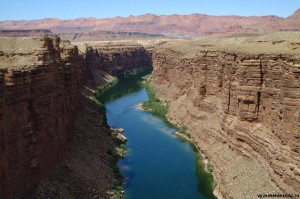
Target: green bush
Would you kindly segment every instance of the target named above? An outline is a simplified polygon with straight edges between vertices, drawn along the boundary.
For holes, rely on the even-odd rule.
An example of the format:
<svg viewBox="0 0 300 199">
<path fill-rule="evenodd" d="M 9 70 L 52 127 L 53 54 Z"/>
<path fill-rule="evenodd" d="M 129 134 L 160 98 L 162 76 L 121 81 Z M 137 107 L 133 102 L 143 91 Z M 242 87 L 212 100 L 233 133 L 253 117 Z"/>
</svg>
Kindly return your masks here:
<svg viewBox="0 0 300 199">
<path fill-rule="evenodd" d="M 150 86 L 150 82 L 149 78 L 148 78 L 145 83 L 145 89 L 148 95 L 149 99 L 149 100 L 143 103 L 142 108 L 146 111 L 150 112 L 156 116 L 160 117 L 161 118 L 165 118 L 165 116 L 167 113 L 168 107 L 167 105 L 162 103 L 156 96 L 156 90 L 152 87 Z"/>
<path fill-rule="evenodd" d="M 184 125 L 183 125 L 179 128 L 177 128 L 177 131 L 182 134 L 191 139 L 192 138 L 190 133 L 188 132 L 188 128 Z"/>
<path fill-rule="evenodd" d="M 207 171 L 211 173 L 213 172 L 213 168 L 211 164 L 208 162 L 206 166 Z"/>
</svg>

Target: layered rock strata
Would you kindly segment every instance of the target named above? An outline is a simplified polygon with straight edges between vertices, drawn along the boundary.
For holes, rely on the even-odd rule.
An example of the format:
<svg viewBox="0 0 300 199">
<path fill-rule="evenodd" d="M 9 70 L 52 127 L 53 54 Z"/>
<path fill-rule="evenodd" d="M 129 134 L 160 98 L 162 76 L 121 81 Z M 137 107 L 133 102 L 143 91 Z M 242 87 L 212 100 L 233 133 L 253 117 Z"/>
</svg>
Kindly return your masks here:
<svg viewBox="0 0 300 199">
<path fill-rule="evenodd" d="M 103 84 L 106 80 L 107 76 L 115 76 L 124 72 L 139 68 L 152 66 L 152 62 L 151 55 L 142 45 L 134 43 L 126 42 L 125 43 L 121 42 L 122 43 L 106 44 L 87 44 L 82 47 L 82 45 L 79 45 L 84 57 L 84 67 L 85 65 L 84 75 L 89 82 L 91 86 L 95 88 Z"/>
<path fill-rule="evenodd" d="M 166 36 L 185 38 L 186 37 L 200 37 L 214 35 L 224 35 L 240 33 L 251 33 L 262 34 L 280 31 L 300 31 L 300 8 L 291 15 L 290 17 L 284 18 L 272 15 L 268 16 L 251 16 L 247 17 L 243 16 L 214 16 L 202 14 L 178 15 L 179 14 L 169 15 L 161 15 L 147 14 L 138 16 L 118 17 L 101 19 L 91 18 L 82 18 L 71 20 L 66 20 L 50 18 L 26 21 L 27 20 L 15 21 L 10 20 L 6 21 L 0 21 L 0 29 L 48 29 L 55 33 L 70 33 L 79 32 L 74 37 L 80 36 L 80 32 L 99 31 L 104 31 L 108 30 L 113 31 L 130 32 L 141 32 L 155 34 L 160 33 Z M 90 38 L 95 38 L 92 34 Z M 115 38 L 118 38 L 117 34 Z"/>
<path fill-rule="evenodd" d="M 113 189 L 120 184 L 118 181 L 120 177 L 116 170 L 116 157 L 119 156 L 116 149 L 117 145 L 114 136 L 121 140 L 125 138 L 122 135 L 117 133 L 121 130 L 112 130 L 105 122 L 105 115 L 103 115 L 103 111 L 93 99 L 95 89 L 102 86 L 113 79 L 115 75 L 138 68 L 149 66 L 149 55 L 142 46 L 131 44 L 120 44 L 105 47 L 101 49 L 90 46 L 81 46 L 82 54 L 81 74 L 83 79 L 83 83 L 81 99 L 82 105 L 75 123 L 75 127 L 73 133 L 73 140 L 63 161 L 43 179 L 36 191 L 36 197 L 41 198 L 61 199 L 70 198 L 95 198 L 93 199 L 116 197 L 118 191 Z"/>
<path fill-rule="evenodd" d="M 110 197 L 115 184 L 117 184 L 114 171 L 112 165 L 116 156 L 116 143 L 111 134 L 111 130 L 108 126 L 104 124 L 104 116 L 102 110 L 88 95 L 81 95 L 81 104 L 82 106 L 78 113 L 78 116 L 74 122 L 74 129 L 72 132 L 72 142 L 69 144 L 67 152 L 62 162 L 61 162 L 52 170 L 43 177 L 41 182 L 36 189 L 34 198 L 63 199 L 67 198 L 78 199 L 86 198 L 101 199 Z"/>
<path fill-rule="evenodd" d="M 112 170 L 109 166 L 112 156 L 107 150 L 114 150 L 113 140 L 109 137 L 110 129 L 101 122 L 103 118 L 95 103 L 91 99 L 94 89 L 106 82 L 113 76 L 128 70 L 151 65 L 153 60 L 153 83 L 158 89 L 158 96 L 169 103 L 168 118 L 179 125 L 184 123 L 189 129 L 196 144 L 206 155 L 213 166 L 217 186 L 216 190 L 225 198 L 256 198 L 259 193 L 300 193 L 300 162 L 299 158 L 300 106 L 300 59 L 291 55 L 261 53 L 233 52 L 218 50 L 201 50 L 194 56 L 182 56 L 181 52 L 168 48 L 166 43 L 153 50 L 153 56 L 140 45 L 125 43 L 113 44 L 81 45 L 82 55 L 78 55 L 78 49 L 67 42 L 61 42 L 59 38 L 41 37 L 43 38 L 0 38 L 0 45 L 0 184 L 0 198 L 15 198 L 30 197 L 33 189 L 43 176 L 65 157 L 63 162 L 43 180 L 38 192 L 39 197 L 58 198 L 72 197 L 77 198 L 105 198 L 113 183 Z M 299 43 L 283 41 L 271 42 L 260 40 L 251 42 L 247 48 L 259 45 L 265 50 L 269 50 L 271 46 L 278 45 L 282 49 L 287 49 L 297 54 L 299 47 Z M 204 45 L 191 42 L 187 46 L 191 52 L 194 47 L 209 48 L 210 44 Z M 74 134 L 73 144 L 68 144 Z M 79 108 L 80 100 L 83 105 Z M 186 47 L 180 44 L 179 48 Z"/>
<path fill-rule="evenodd" d="M 0 198 L 28 198 L 33 197 L 33 191 L 42 178 L 46 176 L 36 192 L 36 197 L 49 198 L 106 198 L 116 182 L 114 178 L 115 172 L 111 166 L 115 153 L 115 143 L 111 136 L 111 131 L 103 119 L 103 113 L 92 99 L 95 88 L 102 85 L 115 75 L 133 69 L 151 65 L 151 59 L 145 49 L 141 45 L 131 44 L 108 45 L 95 48 L 84 46 L 85 50 L 82 54 L 78 54 L 78 48 L 67 42 L 61 41 L 59 37 L 51 37 L 46 36 L 38 38 L 10 38 L 6 37 L 0 38 L 0 142 L 1 146 L 0 155 Z"/>
<path fill-rule="evenodd" d="M 217 183 L 216 192 L 224 198 L 256 198 L 257 194 L 276 193 L 300 193 L 300 161 L 299 157 L 300 147 L 300 59 L 294 56 L 278 54 L 256 54 L 237 52 L 227 52 L 215 50 L 203 50 L 198 52 L 195 57 L 183 58 L 182 53 L 167 47 L 156 48 L 153 54 L 153 65 L 154 69 L 152 83 L 158 90 L 158 96 L 163 100 L 169 102 L 168 118 L 177 125 L 185 124 L 188 128 L 197 147 L 204 152 L 213 166 L 213 174 Z"/>
<path fill-rule="evenodd" d="M 1 198 L 16 198 L 27 197 L 34 186 L 38 183 L 42 176 L 58 162 L 64 156 L 70 137 L 79 106 L 80 68 L 78 52 L 77 48 L 65 42 L 61 42 L 59 38 L 42 37 L 42 38 L 15 39 L 1 38 L 0 43 L 0 124 L 0 139 L 1 147 L 0 154 L 1 184 L 0 188 Z"/>
</svg>

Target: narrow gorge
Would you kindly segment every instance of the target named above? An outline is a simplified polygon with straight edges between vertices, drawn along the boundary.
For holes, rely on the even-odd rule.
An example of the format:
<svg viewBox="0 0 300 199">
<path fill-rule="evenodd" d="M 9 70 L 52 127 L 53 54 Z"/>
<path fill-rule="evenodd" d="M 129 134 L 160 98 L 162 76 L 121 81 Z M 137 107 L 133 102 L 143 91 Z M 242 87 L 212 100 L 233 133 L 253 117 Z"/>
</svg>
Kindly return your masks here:
<svg viewBox="0 0 300 199">
<path fill-rule="evenodd" d="M 117 75 L 140 68 L 153 66 L 151 84 L 156 90 L 157 97 L 168 106 L 167 118 L 170 122 L 179 126 L 186 126 L 195 145 L 208 160 L 213 169 L 213 175 L 216 182 L 215 195 L 225 199 L 256 198 L 258 194 L 300 194 L 300 64 L 300 45 L 297 41 L 299 34 L 295 34 L 290 40 L 283 40 L 279 34 L 246 38 L 242 37 L 195 40 L 175 40 L 160 42 L 145 47 L 140 44 L 124 42 L 90 43 L 76 43 L 76 46 L 55 36 L 47 36 L 32 38 L 0 38 L 0 193 L 0 198 L 112 198 L 112 191 L 117 183 L 114 158 L 117 156 L 116 151 L 117 144 L 112 135 L 116 131 L 107 125 L 102 104 L 93 97 L 98 88 L 113 81 Z"/>
<path fill-rule="evenodd" d="M 2 37 L 0 43 L 0 130 L 1 144 L 0 157 L 1 181 L 0 198 L 78 198 L 107 197 L 107 192 L 112 190 L 116 183 L 114 169 L 111 165 L 116 155 L 116 143 L 111 135 L 114 131 L 106 124 L 103 110 L 95 101 L 93 96 L 97 88 L 112 80 L 116 74 L 136 68 L 151 66 L 151 60 L 149 54 L 141 45 L 124 43 L 114 45 L 98 46 L 93 47 L 84 45 L 82 51 L 78 51 L 78 47 L 54 37 L 43 36 L 35 38 L 12 38 Z M 43 179 L 40 185 L 37 184 Z"/>
</svg>

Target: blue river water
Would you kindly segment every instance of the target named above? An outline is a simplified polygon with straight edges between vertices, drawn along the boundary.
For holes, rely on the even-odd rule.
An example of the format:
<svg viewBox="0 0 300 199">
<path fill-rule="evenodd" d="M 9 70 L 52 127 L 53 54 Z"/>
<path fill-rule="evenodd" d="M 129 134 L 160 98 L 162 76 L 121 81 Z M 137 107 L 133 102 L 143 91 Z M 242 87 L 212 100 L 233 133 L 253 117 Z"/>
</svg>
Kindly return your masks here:
<svg viewBox="0 0 300 199">
<path fill-rule="evenodd" d="M 204 193 L 199 192 L 198 186 L 199 186 L 196 173 L 195 154 L 190 144 L 183 142 L 177 138 L 175 134 L 176 130 L 167 126 L 163 121 L 146 112 L 142 111 L 137 108 L 137 104 L 149 99 L 144 88 L 140 88 L 132 93 L 107 101 L 105 104 L 107 111 L 107 116 L 108 124 L 115 128 L 125 128 L 124 135 L 128 138 L 127 147 L 127 153 L 124 159 L 118 161 L 118 166 L 126 179 L 124 187 L 125 191 L 124 199 L 207 199 Z"/>
</svg>

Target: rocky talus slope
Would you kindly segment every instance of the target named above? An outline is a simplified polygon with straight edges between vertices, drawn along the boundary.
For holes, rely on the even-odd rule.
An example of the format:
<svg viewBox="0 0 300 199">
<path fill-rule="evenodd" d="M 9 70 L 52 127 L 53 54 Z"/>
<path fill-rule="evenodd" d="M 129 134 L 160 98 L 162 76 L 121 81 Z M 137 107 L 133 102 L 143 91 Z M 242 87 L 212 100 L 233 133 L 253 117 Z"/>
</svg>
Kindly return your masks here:
<svg viewBox="0 0 300 199">
<path fill-rule="evenodd" d="M 115 183 L 115 172 L 112 166 L 116 153 L 116 145 L 111 135 L 112 129 L 103 121 L 103 112 L 92 99 L 94 89 L 108 81 L 112 76 L 130 69 L 143 67 L 151 60 L 145 50 L 140 46 L 136 47 L 132 44 L 127 47 L 121 44 L 122 49 L 114 47 L 115 52 L 106 49 L 96 50 L 89 46 L 82 54 L 78 54 L 78 48 L 67 42 L 61 41 L 59 37 L 51 37 L 45 36 L 37 38 L 12 38 L 4 37 L 0 38 L 0 178 L 0 198 L 30 198 L 34 197 L 43 198 L 107 198 Z M 42 182 L 34 194 L 34 190 L 42 178 Z M 106 74 L 101 77 L 97 74 Z"/>
<path fill-rule="evenodd" d="M 204 153 L 208 158 L 213 167 L 213 174 L 217 183 L 216 194 L 224 198 L 232 198 L 236 199 L 245 198 L 257 198 L 257 194 L 280 193 L 300 193 L 300 67 L 299 48 L 294 48 L 291 41 L 283 45 L 275 42 L 261 41 L 261 37 L 258 42 L 253 40 L 249 43 L 232 44 L 231 49 L 218 43 L 226 41 L 219 41 L 214 43 L 210 41 L 178 42 L 166 44 L 159 47 L 153 52 L 153 74 L 152 83 L 157 89 L 159 97 L 163 100 L 169 102 L 168 118 L 174 123 L 179 125 L 183 124 L 187 126 L 195 143 Z M 269 51 L 276 50 L 285 52 L 285 54 L 277 53 L 270 54 L 262 52 L 267 44 Z M 185 52 L 185 46 L 189 47 L 188 51 L 193 51 L 193 57 Z M 232 39 L 228 38 L 227 42 L 232 43 Z M 255 44 L 256 48 L 249 49 Z M 234 42 L 240 39 L 235 37 Z"/>
</svg>

